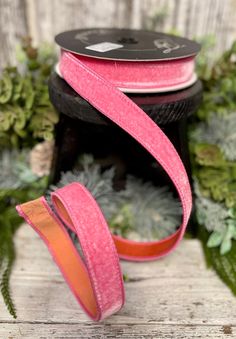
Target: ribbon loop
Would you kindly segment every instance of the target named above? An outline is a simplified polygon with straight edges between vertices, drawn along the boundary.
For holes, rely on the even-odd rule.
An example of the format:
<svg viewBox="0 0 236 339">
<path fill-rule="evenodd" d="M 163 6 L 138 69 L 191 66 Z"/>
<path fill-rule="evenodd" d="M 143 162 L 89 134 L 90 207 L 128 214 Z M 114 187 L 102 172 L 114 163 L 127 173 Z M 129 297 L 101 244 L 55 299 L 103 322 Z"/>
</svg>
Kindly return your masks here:
<svg viewBox="0 0 236 339">
<path fill-rule="evenodd" d="M 188 222 L 192 206 L 192 199 L 190 186 L 187 174 L 183 164 L 176 150 L 168 138 L 149 116 L 124 94 L 92 69 L 88 67 L 78 55 L 76 56 L 69 52 L 63 51 L 60 61 L 60 71 L 66 81 L 73 89 L 93 106 L 128 133 L 142 145 L 159 163 L 170 177 L 176 188 L 182 204 L 183 212 L 183 218 L 181 226 L 176 232 L 169 237 L 160 241 L 146 242 L 135 242 L 117 236 L 113 236 L 120 258 L 136 261 L 146 261 L 155 259 L 163 256 L 172 251 L 182 238 Z"/>
<path fill-rule="evenodd" d="M 124 300 L 124 292 L 123 281 L 120 268 L 118 256 L 109 230 L 105 220 L 96 202 L 88 191 L 81 185 L 77 183 L 73 183 L 63 188 L 58 190 L 52 194 L 52 202 L 59 216 L 67 222 L 69 222 L 76 233 L 83 253 L 83 258 L 80 257 L 71 240 L 64 226 L 52 211 L 43 197 L 17 206 L 18 213 L 31 225 L 44 241 L 76 298 L 88 315 L 94 320 L 101 320 L 116 312 L 123 306 Z"/>
</svg>

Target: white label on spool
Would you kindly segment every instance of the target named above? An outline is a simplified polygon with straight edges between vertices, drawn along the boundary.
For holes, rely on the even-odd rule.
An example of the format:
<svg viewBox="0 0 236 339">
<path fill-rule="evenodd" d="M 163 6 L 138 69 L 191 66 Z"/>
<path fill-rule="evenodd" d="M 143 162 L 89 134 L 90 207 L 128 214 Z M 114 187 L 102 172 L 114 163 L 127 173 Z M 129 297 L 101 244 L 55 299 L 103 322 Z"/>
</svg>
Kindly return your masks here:
<svg viewBox="0 0 236 339">
<path fill-rule="evenodd" d="M 124 47 L 123 45 L 119 44 L 117 44 L 109 42 L 103 42 L 101 43 L 95 44 L 88 46 L 84 47 L 87 49 L 102 53 L 117 49 Z"/>
</svg>

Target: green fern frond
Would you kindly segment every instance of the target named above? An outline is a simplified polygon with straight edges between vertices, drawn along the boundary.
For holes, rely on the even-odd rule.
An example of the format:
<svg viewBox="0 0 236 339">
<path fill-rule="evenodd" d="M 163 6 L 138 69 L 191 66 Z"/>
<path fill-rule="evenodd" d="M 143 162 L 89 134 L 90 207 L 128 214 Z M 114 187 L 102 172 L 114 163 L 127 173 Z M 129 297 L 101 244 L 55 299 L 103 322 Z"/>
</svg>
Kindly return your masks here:
<svg viewBox="0 0 236 339">
<path fill-rule="evenodd" d="M 12 267 L 14 260 L 14 258 L 10 259 L 9 257 L 8 260 L 7 266 L 4 271 L 1 278 L 0 286 L 2 295 L 5 303 L 10 314 L 15 318 L 17 318 L 15 307 L 11 296 L 10 289 L 10 275 Z"/>
<path fill-rule="evenodd" d="M 8 207 L 3 213 L 0 218 L 0 279 L 0 289 L 5 303 L 8 309 L 10 314 L 16 319 L 16 313 L 10 290 L 10 276 L 14 261 L 15 257 L 15 253 L 13 239 L 16 230 L 21 222 L 20 218 L 16 215 L 14 207 Z"/>
</svg>

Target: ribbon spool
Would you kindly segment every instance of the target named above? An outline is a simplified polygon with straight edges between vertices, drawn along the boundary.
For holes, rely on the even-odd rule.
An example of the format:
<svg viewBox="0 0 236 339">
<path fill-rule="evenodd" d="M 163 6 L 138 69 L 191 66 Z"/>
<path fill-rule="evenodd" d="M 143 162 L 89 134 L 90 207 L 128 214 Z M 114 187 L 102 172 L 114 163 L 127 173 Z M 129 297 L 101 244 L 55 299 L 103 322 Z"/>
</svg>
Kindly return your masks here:
<svg viewBox="0 0 236 339">
<path fill-rule="evenodd" d="M 57 68 L 60 74 L 75 91 L 106 117 L 119 126 L 143 146 L 159 163 L 169 176 L 177 190 L 183 207 L 183 218 L 181 226 L 174 234 L 160 241 L 154 241 L 146 243 L 132 241 L 113 235 L 113 239 L 120 258 L 136 261 L 148 261 L 164 256 L 174 249 L 182 238 L 188 222 L 192 206 L 191 191 L 187 175 L 181 159 L 170 141 L 157 125 L 132 101 L 120 89 L 129 92 L 159 92 L 184 88 L 196 81 L 194 73 L 194 58 L 199 49 L 199 45 L 186 39 L 174 37 L 153 32 L 126 30 L 92 29 L 66 32 L 58 35 L 55 40 L 62 48 L 61 58 Z M 84 254 L 83 261 L 86 268 L 75 270 L 78 277 L 82 279 L 83 292 L 77 289 L 73 267 L 65 258 L 75 263 L 71 255 L 74 251 L 73 246 L 65 235 L 65 228 L 42 199 L 26 203 L 17 207 L 18 212 L 35 228 L 47 245 L 75 295 L 90 317 L 95 320 L 100 320 L 120 309 L 124 301 L 123 286 L 120 276 L 120 271 L 115 251 L 109 237 L 106 223 L 99 208 L 94 200 L 84 188 L 74 183 L 55 192 L 51 197 L 58 216 L 71 230 L 77 234 Z M 60 252 L 66 243 L 67 253 L 61 258 Z M 104 245 L 106 255 L 103 254 L 100 244 Z M 106 280 L 102 279 L 102 275 L 107 276 Z"/>
<path fill-rule="evenodd" d="M 70 51 L 78 58 L 89 68 L 97 73 L 102 77 L 107 80 L 117 88 L 126 93 L 153 93 L 174 91 L 185 88 L 193 84 L 198 79 L 194 71 L 194 59 L 200 47 L 199 44 L 184 38 L 177 37 L 165 34 L 148 31 L 121 29 L 83 29 L 64 32 L 57 35 L 55 39 L 56 43 L 62 48 L 62 51 Z M 62 77 L 59 64 L 56 65 L 56 72 Z"/>
</svg>

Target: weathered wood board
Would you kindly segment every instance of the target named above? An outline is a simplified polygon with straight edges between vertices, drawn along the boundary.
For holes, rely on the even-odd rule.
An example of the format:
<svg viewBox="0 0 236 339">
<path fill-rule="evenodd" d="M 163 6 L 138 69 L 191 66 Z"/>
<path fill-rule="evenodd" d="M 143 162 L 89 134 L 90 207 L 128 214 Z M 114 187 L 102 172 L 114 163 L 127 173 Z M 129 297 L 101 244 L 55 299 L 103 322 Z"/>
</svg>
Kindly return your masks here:
<svg viewBox="0 0 236 339">
<path fill-rule="evenodd" d="M 62 0 L 58 1 L 54 0 L 0 0 L 0 41 L 1 45 L 0 58 L 0 68 L 9 63 L 15 63 L 15 49 L 21 35 L 30 35 L 36 44 L 45 41 L 53 42 L 54 35 L 61 31 L 75 28 L 90 27 L 120 27 L 143 28 L 153 29 L 167 32 L 174 30 L 183 35 L 192 38 L 212 34 L 216 35 L 216 47 L 211 51 L 215 54 L 218 54 L 230 46 L 232 42 L 236 37 L 236 0 L 124 0 Z"/>
<path fill-rule="evenodd" d="M 100 323 L 94 323 L 87 318 L 80 308 L 64 281 L 41 240 L 29 226 L 23 225 L 16 236 L 17 258 L 11 280 L 12 291 L 17 309 L 18 318 L 14 320 L 8 314 L 0 298 L 0 338 L 29 338 L 33 339 L 40 338 L 156 338 L 188 338 L 236 338 L 236 299 L 227 288 L 212 271 L 206 269 L 200 243 L 196 240 L 184 240 L 173 254 L 161 260 L 148 263 L 134 263 L 122 262 L 123 272 L 129 276 L 130 281 L 125 284 L 126 294 L 126 303 L 124 307 L 119 313 Z"/>
</svg>

